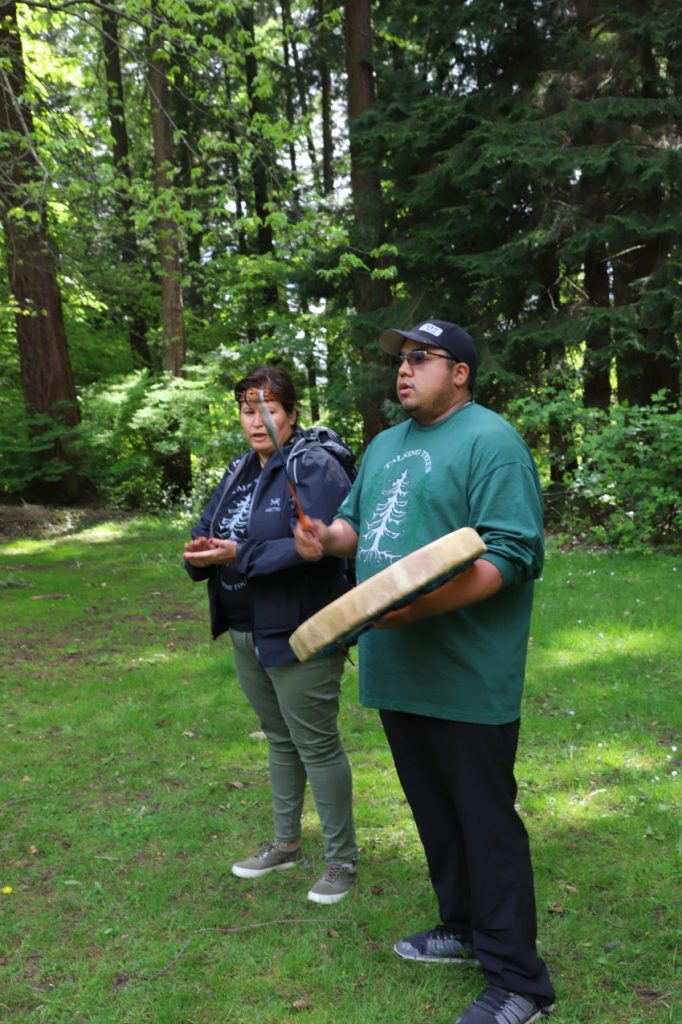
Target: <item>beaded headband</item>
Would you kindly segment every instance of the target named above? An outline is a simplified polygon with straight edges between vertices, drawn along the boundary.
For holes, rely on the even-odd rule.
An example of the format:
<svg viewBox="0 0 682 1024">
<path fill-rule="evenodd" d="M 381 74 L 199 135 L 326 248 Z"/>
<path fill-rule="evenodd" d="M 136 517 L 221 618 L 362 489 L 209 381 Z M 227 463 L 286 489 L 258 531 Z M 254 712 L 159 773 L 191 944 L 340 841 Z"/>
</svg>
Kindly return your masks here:
<svg viewBox="0 0 682 1024">
<path fill-rule="evenodd" d="M 237 392 L 236 398 L 239 404 L 245 402 L 249 404 L 257 404 L 262 394 L 263 401 L 274 401 L 279 402 L 281 398 L 268 388 L 260 389 L 255 387 L 251 387 L 243 391 Z"/>
</svg>

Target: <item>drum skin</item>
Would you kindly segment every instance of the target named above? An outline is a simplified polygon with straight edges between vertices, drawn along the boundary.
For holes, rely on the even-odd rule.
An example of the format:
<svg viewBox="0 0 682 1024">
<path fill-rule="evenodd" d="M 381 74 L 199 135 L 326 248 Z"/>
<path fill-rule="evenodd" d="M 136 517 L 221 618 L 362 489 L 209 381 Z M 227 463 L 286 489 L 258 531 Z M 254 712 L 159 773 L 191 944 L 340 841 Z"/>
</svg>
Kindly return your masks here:
<svg viewBox="0 0 682 1024">
<path fill-rule="evenodd" d="M 445 535 L 398 560 L 326 606 L 304 622 L 292 633 L 289 642 L 299 661 L 303 662 L 348 646 L 379 617 L 387 612 L 408 604 L 421 593 L 435 589 L 456 573 L 461 567 L 481 556 L 487 548 L 476 531 L 466 526 Z"/>
</svg>

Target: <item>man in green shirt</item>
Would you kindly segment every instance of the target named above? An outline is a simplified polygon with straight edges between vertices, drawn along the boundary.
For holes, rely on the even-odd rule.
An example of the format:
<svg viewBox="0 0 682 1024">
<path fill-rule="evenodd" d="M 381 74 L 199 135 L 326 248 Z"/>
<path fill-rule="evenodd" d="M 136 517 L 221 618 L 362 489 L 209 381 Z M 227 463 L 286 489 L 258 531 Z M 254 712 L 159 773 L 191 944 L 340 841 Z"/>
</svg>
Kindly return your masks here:
<svg viewBox="0 0 682 1024">
<path fill-rule="evenodd" d="M 460 527 L 473 527 L 488 547 L 486 553 L 435 590 L 386 615 L 360 637 L 360 702 L 379 710 L 401 783 L 419 830 L 439 907 L 440 923 L 433 929 L 416 933 L 396 943 L 395 952 L 408 959 L 448 963 L 479 962 L 489 985 L 454 1024 L 529 1024 L 550 1014 L 555 996 L 544 962 L 537 956 L 534 888 L 527 832 L 515 808 L 516 786 L 514 771 L 534 581 L 544 564 L 542 496 L 536 468 L 527 446 L 507 422 L 472 399 L 478 360 L 473 338 L 454 323 L 428 319 L 409 331 L 389 330 L 380 335 L 380 346 L 397 360 L 397 397 L 410 418 L 372 439 L 357 479 L 330 527 L 314 519 L 308 531 L 297 530 L 298 553 L 313 560 L 327 554 L 355 558 L 359 583 L 412 551 Z"/>
</svg>

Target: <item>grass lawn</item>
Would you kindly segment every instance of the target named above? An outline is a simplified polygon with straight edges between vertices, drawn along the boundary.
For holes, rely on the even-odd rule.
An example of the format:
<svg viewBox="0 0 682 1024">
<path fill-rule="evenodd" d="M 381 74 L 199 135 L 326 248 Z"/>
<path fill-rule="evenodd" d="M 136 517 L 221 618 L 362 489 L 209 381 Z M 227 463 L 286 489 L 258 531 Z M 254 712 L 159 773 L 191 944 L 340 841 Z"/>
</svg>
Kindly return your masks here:
<svg viewBox="0 0 682 1024">
<path fill-rule="evenodd" d="M 210 642 L 204 585 L 193 585 L 181 568 L 182 526 L 138 519 L 34 539 L 11 539 L 0 544 L 0 630 L 2 641 L 0 748 L 0 1019 L 6 1024 L 224 1024 L 278 1024 L 296 1019 L 311 1024 L 449 1024 L 484 985 L 479 968 L 401 962 L 391 950 L 395 939 L 437 922 L 419 841 L 394 773 L 376 714 L 358 707 L 353 667 L 345 677 L 341 727 L 354 772 L 357 825 L 362 852 L 360 882 L 347 900 L 329 908 L 307 902 L 306 890 L 322 868 L 322 845 L 312 800 L 306 802 L 303 867 L 250 882 L 232 877 L 229 865 L 272 834 L 265 745 L 235 679 L 228 641 Z M 679 788 L 682 657 L 682 557 L 551 552 L 537 589 L 519 760 L 519 802 L 534 848 L 540 947 L 557 987 L 557 1024 L 631 1024 L 682 1021 Z"/>
</svg>

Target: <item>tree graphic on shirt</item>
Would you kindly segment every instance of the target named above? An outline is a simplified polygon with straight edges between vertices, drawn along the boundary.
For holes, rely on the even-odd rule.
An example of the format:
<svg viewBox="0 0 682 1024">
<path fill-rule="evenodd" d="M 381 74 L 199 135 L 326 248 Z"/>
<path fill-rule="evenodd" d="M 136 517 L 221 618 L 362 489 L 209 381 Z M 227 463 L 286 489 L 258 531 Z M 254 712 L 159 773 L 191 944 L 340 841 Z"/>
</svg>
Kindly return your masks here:
<svg viewBox="0 0 682 1024">
<path fill-rule="evenodd" d="M 394 482 L 390 488 L 381 492 L 387 499 L 378 504 L 372 518 L 368 523 L 365 536 L 370 545 L 359 549 L 358 554 L 367 560 L 380 560 L 385 559 L 392 562 L 401 556 L 382 549 L 381 544 L 386 538 L 395 539 L 400 535 L 399 527 L 407 514 L 407 481 L 408 473 L 406 469 Z"/>
<path fill-rule="evenodd" d="M 248 524 L 252 498 L 252 492 L 242 497 L 235 505 L 229 509 L 227 514 L 219 521 L 219 530 L 223 539 L 235 539 L 244 537 L 246 528 Z"/>
</svg>

